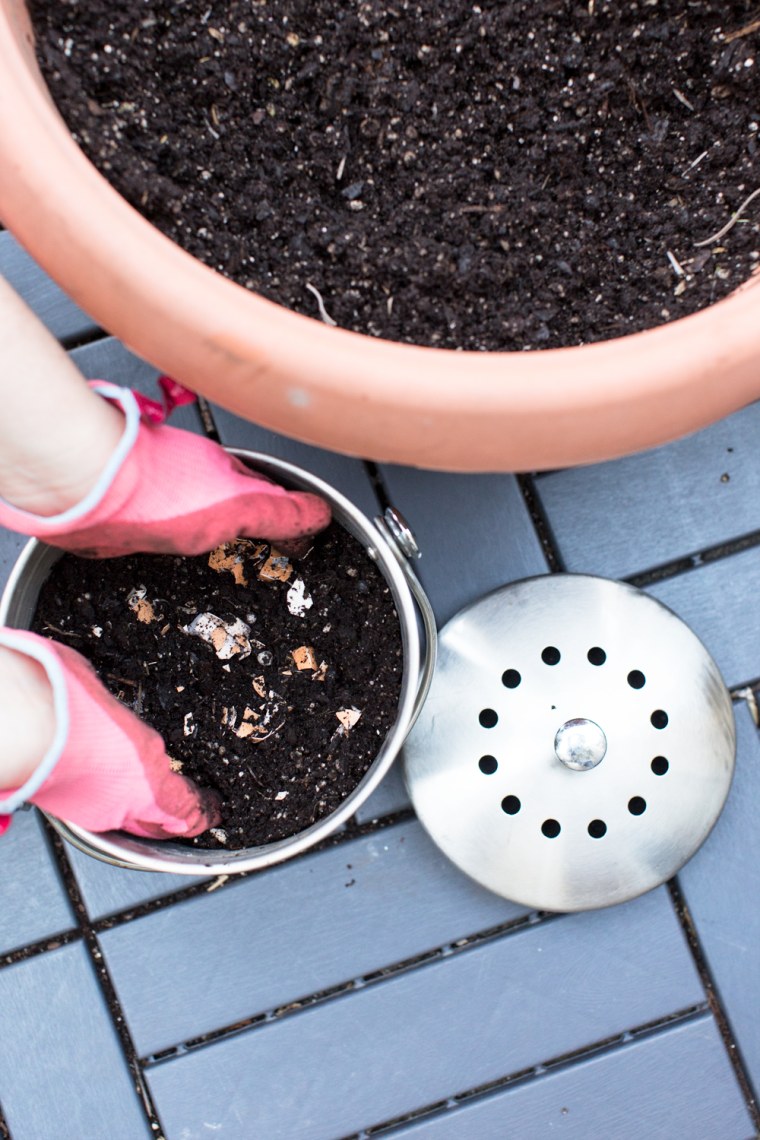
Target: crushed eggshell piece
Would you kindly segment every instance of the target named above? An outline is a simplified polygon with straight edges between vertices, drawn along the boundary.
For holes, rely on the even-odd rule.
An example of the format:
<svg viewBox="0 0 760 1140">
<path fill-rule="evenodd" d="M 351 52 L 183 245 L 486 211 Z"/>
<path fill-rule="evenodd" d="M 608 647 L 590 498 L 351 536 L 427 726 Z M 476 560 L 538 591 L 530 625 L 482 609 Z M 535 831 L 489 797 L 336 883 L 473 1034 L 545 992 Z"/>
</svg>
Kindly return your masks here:
<svg viewBox="0 0 760 1140">
<path fill-rule="evenodd" d="M 214 837 L 217 841 L 223 844 L 227 842 L 227 835 L 226 831 L 220 828 L 212 828 L 208 830 Z"/>
<path fill-rule="evenodd" d="M 237 728 L 232 728 L 238 738 L 243 739 L 254 734 L 257 728 L 255 721 L 259 721 L 259 715 L 254 710 L 247 706 L 244 711 L 241 722 Z"/>
<path fill-rule="evenodd" d="M 260 569 L 258 575 L 259 579 L 267 581 L 288 581 L 293 573 L 293 567 L 287 556 L 281 553 L 276 547 L 272 546 L 268 557 Z"/>
<path fill-rule="evenodd" d="M 208 559 L 208 566 L 218 572 L 230 571 L 237 585 L 248 586 L 248 580 L 245 575 L 243 557 L 250 552 L 253 544 L 248 539 L 238 539 L 219 546 L 210 552 Z"/>
<path fill-rule="evenodd" d="M 155 612 L 151 602 L 146 599 L 147 590 L 145 586 L 134 587 L 127 597 L 127 603 L 137 617 L 138 621 L 148 624 L 155 620 Z"/>
<path fill-rule="evenodd" d="M 324 681 L 328 671 L 328 662 L 322 661 L 313 676 L 312 681 L 322 682 Z"/>
<path fill-rule="evenodd" d="M 275 801 L 281 801 L 288 797 L 289 793 L 286 789 L 277 793 L 275 797 Z"/>
<path fill-rule="evenodd" d="M 305 615 L 306 611 L 312 607 L 313 603 L 313 599 L 306 589 L 305 583 L 302 578 L 297 577 L 287 592 L 286 597 L 286 602 L 289 612 L 295 616 L 301 617 Z"/>
<path fill-rule="evenodd" d="M 267 690 L 265 677 L 262 675 L 252 678 L 252 686 L 257 695 L 263 698 L 267 698 Z"/>
<path fill-rule="evenodd" d="M 301 646 L 292 651 L 291 655 L 299 671 L 308 670 L 317 670 L 318 666 L 314 650 L 312 646 Z"/>
<path fill-rule="evenodd" d="M 169 763 L 170 767 L 173 772 L 181 772 L 183 768 L 183 762 L 179 760 L 169 757 Z"/>
<path fill-rule="evenodd" d="M 197 727 L 193 722 L 193 712 L 188 712 L 183 719 L 183 735 L 186 737 L 194 735 L 196 731 Z"/>
<path fill-rule="evenodd" d="M 198 614 L 189 625 L 183 627 L 183 631 L 198 637 L 212 645 L 216 654 L 219 659 L 226 660 L 238 655 L 242 658 L 247 657 L 252 651 L 251 643 L 247 635 L 250 633 L 250 627 L 240 619 L 229 622 L 210 612 Z"/>
<path fill-rule="evenodd" d="M 357 723 L 361 716 L 361 710 L 352 707 L 340 709 L 336 714 L 337 718 L 346 732 L 348 731 Z"/>
</svg>

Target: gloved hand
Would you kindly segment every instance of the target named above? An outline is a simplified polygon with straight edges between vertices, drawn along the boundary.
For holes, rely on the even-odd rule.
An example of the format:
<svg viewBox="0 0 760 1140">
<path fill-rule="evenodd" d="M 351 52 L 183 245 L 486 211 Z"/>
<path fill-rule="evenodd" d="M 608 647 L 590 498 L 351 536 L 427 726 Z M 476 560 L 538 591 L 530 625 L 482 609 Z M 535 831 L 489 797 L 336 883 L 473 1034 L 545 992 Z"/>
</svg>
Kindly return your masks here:
<svg viewBox="0 0 760 1140">
<path fill-rule="evenodd" d="M 54 741 L 33 774 L 21 788 L 0 790 L 0 835 L 9 821 L 3 817 L 27 800 L 55 816 L 95 832 L 122 829 L 147 838 L 192 837 L 220 822 L 218 799 L 212 791 L 199 789 L 192 781 L 172 771 L 161 736 L 108 693 L 87 661 L 71 648 L 22 630 L 0 629 L 0 645 L 30 655 L 43 665 L 52 689 L 56 724 Z"/>
<path fill-rule="evenodd" d="M 0 501 L 0 523 L 14 531 L 38 537 L 49 543 L 84 556 L 109 557 L 134 552 L 161 552 L 191 555 L 205 552 L 240 535 L 278 541 L 293 539 L 320 531 L 330 520 L 330 509 L 320 497 L 306 492 L 291 492 L 252 472 L 212 440 L 142 419 L 134 392 L 99 380 L 90 386 L 123 410 L 126 424 L 118 447 L 91 492 L 73 508 L 53 517 L 37 516 Z"/>
</svg>

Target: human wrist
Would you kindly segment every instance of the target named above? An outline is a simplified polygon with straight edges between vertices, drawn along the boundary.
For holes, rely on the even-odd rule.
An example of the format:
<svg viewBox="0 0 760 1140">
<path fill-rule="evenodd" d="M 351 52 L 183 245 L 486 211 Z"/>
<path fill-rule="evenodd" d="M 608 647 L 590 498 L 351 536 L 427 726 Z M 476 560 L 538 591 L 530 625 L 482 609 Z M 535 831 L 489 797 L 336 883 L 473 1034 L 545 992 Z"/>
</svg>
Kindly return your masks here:
<svg viewBox="0 0 760 1140">
<path fill-rule="evenodd" d="M 22 787 L 34 774 L 52 746 L 56 732 L 56 718 L 53 691 L 46 670 L 39 660 L 6 645 L 0 644 L 0 722 L 3 728 L 3 747 L 0 751 L 0 801 L 5 791 Z"/>
<path fill-rule="evenodd" d="M 6 503 L 20 511 L 45 518 L 64 513 L 83 501 L 97 483 L 124 434 L 125 423 L 122 411 L 107 400 L 102 399 L 83 385 L 82 399 L 66 418 L 67 429 L 61 433 L 58 425 L 48 419 L 37 424 L 33 432 L 13 446 L 6 447 L 0 457 L 0 496 Z"/>
</svg>

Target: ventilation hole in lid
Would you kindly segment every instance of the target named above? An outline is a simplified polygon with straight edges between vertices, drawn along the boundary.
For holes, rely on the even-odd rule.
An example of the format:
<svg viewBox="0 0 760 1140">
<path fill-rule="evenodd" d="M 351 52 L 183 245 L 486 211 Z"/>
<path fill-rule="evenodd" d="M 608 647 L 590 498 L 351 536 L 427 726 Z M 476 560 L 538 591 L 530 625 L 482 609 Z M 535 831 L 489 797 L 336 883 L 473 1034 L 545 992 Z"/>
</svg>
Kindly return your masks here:
<svg viewBox="0 0 760 1140">
<path fill-rule="evenodd" d="M 605 822 L 596 818 L 590 822 L 588 826 L 588 832 L 591 837 L 597 839 L 603 838 L 607 831 L 607 826 Z"/>
<path fill-rule="evenodd" d="M 647 806 L 645 800 L 639 796 L 634 796 L 629 800 L 628 809 L 631 814 L 637 816 L 642 815 L 645 811 Z"/>
<path fill-rule="evenodd" d="M 560 651 L 555 646 L 547 646 L 542 652 L 541 656 L 544 663 L 551 666 L 555 665 L 560 661 L 561 657 Z"/>
<path fill-rule="evenodd" d="M 662 730 L 668 725 L 669 721 L 668 715 L 664 710 L 658 709 L 651 714 L 650 720 L 653 726 L 657 729 Z"/>
<path fill-rule="evenodd" d="M 605 651 L 601 648 L 596 646 L 589 649 L 587 656 L 590 663 L 595 666 L 600 666 L 604 664 L 607 656 Z"/>
<path fill-rule="evenodd" d="M 550 838 L 555 838 L 560 834 L 561 828 L 559 822 L 553 819 L 546 819 L 542 825 L 541 830 L 545 837 Z"/>
<path fill-rule="evenodd" d="M 495 757 L 490 755 L 483 755 L 479 761 L 479 767 L 482 772 L 487 775 L 492 775 L 497 771 L 498 763 Z"/>
<path fill-rule="evenodd" d="M 512 689 L 517 688 L 520 684 L 522 679 L 520 673 L 514 669 L 507 669 L 502 675 L 502 682 L 505 687 Z"/>
<path fill-rule="evenodd" d="M 521 802 L 519 798 L 513 795 L 508 795 L 502 800 L 501 805 L 502 809 L 506 814 L 515 815 L 521 810 Z"/>
<path fill-rule="evenodd" d="M 635 689 L 639 689 L 643 688 L 646 682 L 645 675 L 639 670 L 633 670 L 628 674 L 627 679 L 629 686 Z"/>
<path fill-rule="evenodd" d="M 669 762 L 664 756 L 656 756 L 651 762 L 651 769 L 655 775 L 662 776 L 666 774 L 669 769 Z"/>
<path fill-rule="evenodd" d="M 489 729 L 494 727 L 498 722 L 498 715 L 495 710 L 486 708 L 482 710 L 479 715 L 479 721 L 482 726 Z"/>
</svg>

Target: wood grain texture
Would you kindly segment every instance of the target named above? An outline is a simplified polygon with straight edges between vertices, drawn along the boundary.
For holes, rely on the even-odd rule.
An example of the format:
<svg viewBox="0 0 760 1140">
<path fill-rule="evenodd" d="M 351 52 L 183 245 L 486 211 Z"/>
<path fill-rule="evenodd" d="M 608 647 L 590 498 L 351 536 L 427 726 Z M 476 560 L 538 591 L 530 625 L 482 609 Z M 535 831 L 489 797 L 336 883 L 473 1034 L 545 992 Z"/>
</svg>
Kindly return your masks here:
<svg viewBox="0 0 760 1140">
<path fill-rule="evenodd" d="M 68 860 L 71 865 L 89 917 L 95 920 L 126 910 L 130 910 L 143 904 L 177 892 L 194 885 L 209 880 L 203 877 L 133 871 L 112 866 L 83 853 L 68 843 L 65 848 Z"/>
<path fill-rule="evenodd" d="M 144 1055 L 322 991 L 521 916 L 526 911 L 472 884 L 439 853 L 416 822 L 388 829 L 303 858 L 104 933 L 103 950 L 139 1052 Z"/>
<path fill-rule="evenodd" d="M 715 546 L 760 529 L 760 465 L 757 461 L 757 440 L 760 429 L 760 404 L 755 404 L 698 433 L 664 447 L 612 462 L 553 473 L 536 479 L 536 488 L 567 570 L 613 577 L 628 577 Z"/>
<path fill-rule="evenodd" d="M 84 946 L 79 943 L 49 952 L 0 970 L 0 1086 L 3 1109 L 13 1140 L 76 1140 L 145 1140 L 153 1134 L 142 1111 L 111 1018 Z"/>
<path fill-rule="evenodd" d="M 9 232 L 3 230 L 0 234 L 0 272 L 57 338 L 62 340 L 88 335 L 96 331 L 97 326 L 93 319 L 83 311 L 61 290 L 51 280 L 32 259 Z"/>
<path fill-rule="evenodd" d="M 387 1133 L 398 1140 L 506 1140 L 545 1140 L 556 1135 L 564 1140 L 699 1140 L 750 1140 L 754 1128 L 735 1080 L 721 1037 L 711 1016 L 703 1016 L 530 1080 Z"/>
<path fill-rule="evenodd" d="M 486 593 L 508 582 L 546 572 L 547 564 L 516 479 L 509 475 L 451 475 L 395 466 L 383 466 L 381 472 L 392 503 L 403 513 L 415 534 L 423 556 L 415 566 L 433 606 L 440 627 L 446 623 L 459 609 Z"/>
<path fill-rule="evenodd" d="M 364 465 L 361 461 L 314 447 L 275 433 L 234 415 L 217 405 L 212 405 L 211 410 L 221 441 L 227 445 L 258 451 L 294 464 L 323 480 L 350 500 L 370 519 L 380 512 L 378 501 Z"/>
<path fill-rule="evenodd" d="M 756 616 L 757 599 L 760 595 L 760 549 L 751 549 L 705 565 L 648 587 L 647 592 L 656 597 L 680 616 L 702 641 L 715 660 L 727 685 L 732 688 L 757 679 L 760 675 L 760 646 Z"/>
<path fill-rule="evenodd" d="M 679 874 L 678 878 L 721 1001 L 748 1073 L 756 1091 L 760 1091 L 760 1021 L 757 1016 L 760 1000 L 760 832 L 757 815 L 760 798 L 760 738 L 746 706 L 737 706 L 738 754 L 733 785 L 723 812 L 707 842 Z"/>
<path fill-rule="evenodd" d="M 334 1140 L 580 1048 L 703 1001 L 704 994 L 665 890 L 609 911 L 563 917 L 504 936 L 211 1045 L 147 1070 L 149 1083 L 170 1136 L 193 1135 L 203 1121 L 219 1125 L 227 1140 L 282 1136 L 290 1140 Z M 396 905 L 394 894 L 386 894 L 385 922 Z M 301 942 L 293 951 L 294 958 L 308 951 Z"/>
<path fill-rule="evenodd" d="M 0 953 L 6 953 L 76 927 L 76 920 L 48 844 L 40 818 L 36 811 L 17 812 L 10 828 L 0 841 Z"/>
</svg>

